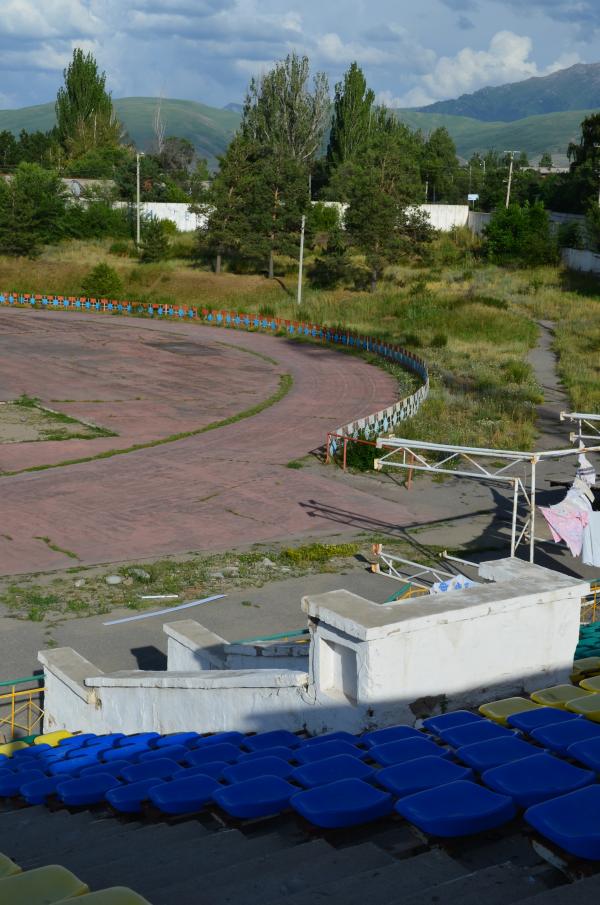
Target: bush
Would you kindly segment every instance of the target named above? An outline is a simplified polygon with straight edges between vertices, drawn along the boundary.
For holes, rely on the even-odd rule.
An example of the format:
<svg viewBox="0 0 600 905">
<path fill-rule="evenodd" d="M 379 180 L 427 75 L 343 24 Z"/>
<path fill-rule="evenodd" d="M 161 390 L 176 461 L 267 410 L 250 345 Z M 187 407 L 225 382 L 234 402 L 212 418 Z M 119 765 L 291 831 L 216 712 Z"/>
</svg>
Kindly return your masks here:
<svg viewBox="0 0 600 905">
<path fill-rule="evenodd" d="M 446 333 L 442 332 L 437 332 L 433 337 L 430 344 L 432 348 L 443 348 L 447 346 L 448 341 L 448 337 Z"/>
<path fill-rule="evenodd" d="M 495 263 L 536 265 L 556 262 L 558 258 L 558 244 L 552 233 L 548 214 L 541 202 L 533 205 L 526 204 L 522 206 L 515 204 L 506 209 L 497 210 L 485 230 L 486 242 L 485 250 L 489 259 Z"/>
<path fill-rule="evenodd" d="M 122 257 L 130 257 L 133 249 L 129 242 L 123 240 L 119 240 L 114 242 L 110 245 L 108 250 L 111 255 Z"/>
<path fill-rule="evenodd" d="M 81 291 L 86 297 L 99 298 L 116 298 L 122 293 L 123 287 L 122 282 L 116 270 L 105 263 L 100 263 L 89 272 L 84 278 Z"/>
<path fill-rule="evenodd" d="M 568 222 L 560 225 L 558 231 L 558 244 L 560 248 L 585 249 L 585 240 L 583 230 L 578 222 Z"/>
<path fill-rule="evenodd" d="M 517 384 L 521 384 L 527 381 L 531 375 L 531 370 L 529 365 L 525 362 L 517 360 L 510 360 L 503 365 L 503 371 L 507 378 L 512 382 Z"/>
</svg>

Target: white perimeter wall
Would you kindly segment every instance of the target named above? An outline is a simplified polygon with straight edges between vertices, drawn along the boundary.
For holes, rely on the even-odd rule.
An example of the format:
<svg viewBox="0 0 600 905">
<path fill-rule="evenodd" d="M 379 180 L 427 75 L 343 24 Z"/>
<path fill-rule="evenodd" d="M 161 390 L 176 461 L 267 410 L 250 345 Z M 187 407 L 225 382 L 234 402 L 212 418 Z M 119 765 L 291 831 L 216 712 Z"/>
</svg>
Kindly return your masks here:
<svg viewBox="0 0 600 905">
<path fill-rule="evenodd" d="M 563 262 L 568 269 L 583 272 L 600 273 L 600 255 L 591 251 L 574 249 L 562 249 L 562 256 Z"/>
<path fill-rule="evenodd" d="M 206 224 L 206 216 L 192 213 L 191 214 L 188 203 L 150 202 L 142 202 L 140 206 L 141 217 L 152 217 L 159 220 L 172 220 L 176 225 L 178 230 L 182 232 L 191 232 Z M 131 205 L 127 202 L 115 202 L 115 208 L 125 208 L 132 207 L 135 212 L 135 205 Z"/>
</svg>

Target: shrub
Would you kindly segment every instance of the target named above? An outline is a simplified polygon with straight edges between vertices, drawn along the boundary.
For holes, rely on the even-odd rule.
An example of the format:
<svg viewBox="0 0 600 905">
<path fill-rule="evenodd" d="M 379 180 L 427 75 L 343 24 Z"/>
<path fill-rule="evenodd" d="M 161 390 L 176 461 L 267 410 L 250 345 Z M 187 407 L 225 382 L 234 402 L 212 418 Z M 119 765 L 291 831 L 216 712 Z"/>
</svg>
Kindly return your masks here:
<svg viewBox="0 0 600 905">
<path fill-rule="evenodd" d="M 129 257 L 132 252 L 132 247 L 130 243 L 123 240 L 119 240 L 114 242 L 110 245 L 108 250 L 110 254 L 115 256 L 122 257 Z"/>
<path fill-rule="evenodd" d="M 506 376 L 511 382 L 519 384 L 526 382 L 529 379 L 531 372 L 530 366 L 525 362 L 517 360 L 509 360 L 503 366 L 503 371 Z"/>
<path fill-rule="evenodd" d="M 432 348 L 443 348 L 447 346 L 448 341 L 448 337 L 446 333 L 442 332 L 436 332 L 433 337 L 430 344 Z"/>
<path fill-rule="evenodd" d="M 491 261 L 498 263 L 521 263 L 532 265 L 555 263 L 558 258 L 558 244 L 552 233 L 548 214 L 541 202 L 533 205 L 526 204 L 522 206 L 514 204 L 507 209 L 500 209 L 495 212 L 485 231 L 486 241 L 486 254 Z"/>
<path fill-rule="evenodd" d="M 583 231 L 579 223 L 574 221 L 572 222 L 564 223 L 559 226 L 558 233 L 558 244 L 560 248 L 584 249 L 586 244 Z"/>
<path fill-rule="evenodd" d="M 143 223 L 140 247 L 140 260 L 144 263 L 151 263 L 163 260 L 167 257 L 169 249 L 169 239 L 163 227 L 164 221 L 160 221 L 155 218 L 151 218 Z"/>
<path fill-rule="evenodd" d="M 122 293 L 123 287 L 121 279 L 116 270 L 105 263 L 99 263 L 83 278 L 81 290 L 84 295 L 88 297 L 101 298 L 113 298 L 117 297 Z"/>
</svg>

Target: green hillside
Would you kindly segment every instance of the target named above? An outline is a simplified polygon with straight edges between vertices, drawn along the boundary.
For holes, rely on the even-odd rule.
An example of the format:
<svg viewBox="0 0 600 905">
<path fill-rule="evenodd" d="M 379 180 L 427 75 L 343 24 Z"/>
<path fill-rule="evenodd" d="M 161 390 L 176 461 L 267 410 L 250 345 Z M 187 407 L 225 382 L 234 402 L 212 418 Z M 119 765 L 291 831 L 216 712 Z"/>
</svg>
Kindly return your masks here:
<svg viewBox="0 0 600 905">
<path fill-rule="evenodd" d="M 533 160 L 546 151 L 552 152 L 556 163 L 566 160 L 566 154 L 569 143 L 579 138 L 581 121 L 593 110 L 581 110 L 535 116 L 508 123 L 504 122 L 487 123 L 470 118 L 438 113 L 422 113 L 411 110 L 396 110 L 398 117 L 412 128 L 429 132 L 439 127 L 445 127 L 455 141 L 459 155 L 467 159 L 474 153 L 495 149 L 501 152 L 506 150 L 525 151 Z"/>
<path fill-rule="evenodd" d="M 477 152 L 484 152 L 489 149 L 525 151 L 534 159 L 546 151 L 550 151 L 558 162 L 565 159 L 569 142 L 578 138 L 581 120 L 592 111 L 584 110 L 563 112 L 531 117 L 514 122 L 484 122 L 471 118 L 438 113 L 423 113 L 412 110 L 397 110 L 397 115 L 412 128 L 418 128 L 428 132 L 440 126 L 446 126 L 456 143 L 459 155 L 466 158 Z M 224 151 L 240 121 L 240 114 L 235 110 L 214 108 L 194 101 L 166 99 L 160 104 L 167 134 L 188 138 L 202 155 L 213 165 L 217 156 Z M 128 134 L 140 149 L 145 150 L 151 148 L 154 136 L 152 124 L 157 98 L 123 98 L 114 101 L 116 111 Z M 54 125 L 54 104 L 50 103 L 13 110 L 0 110 L 0 131 L 6 129 L 18 134 L 21 129 L 46 131 Z"/>
<path fill-rule="evenodd" d="M 161 103 L 161 112 L 167 135 L 175 135 L 189 139 L 197 149 L 200 155 L 205 157 L 213 164 L 217 156 L 225 150 L 240 120 L 239 113 L 230 110 L 213 108 L 193 101 L 165 99 Z M 150 149 L 154 137 L 152 124 L 157 98 L 121 98 L 114 101 L 115 110 L 130 137 L 141 150 Z M 8 130 L 18 134 L 21 129 L 46 131 L 54 125 L 55 120 L 53 103 L 12 110 L 0 110 L 0 131 Z"/>
</svg>

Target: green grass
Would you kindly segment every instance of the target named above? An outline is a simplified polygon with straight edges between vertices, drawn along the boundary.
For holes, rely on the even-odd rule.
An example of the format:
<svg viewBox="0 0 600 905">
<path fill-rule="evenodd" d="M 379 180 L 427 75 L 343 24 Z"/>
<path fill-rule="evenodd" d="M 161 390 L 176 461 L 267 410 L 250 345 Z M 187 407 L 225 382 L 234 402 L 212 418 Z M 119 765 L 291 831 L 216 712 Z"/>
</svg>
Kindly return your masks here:
<svg viewBox="0 0 600 905">
<path fill-rule="evenodd" d="M 45 543 L 48 548 L 52 550 L 63 554 L 72 559 L 79 559 L 78 555 L 72 551 L 61 547 L 52 541 L 49 537 L 45 536 L 34 536 L 34 539 L 38 539 Z"/>
</svg>

